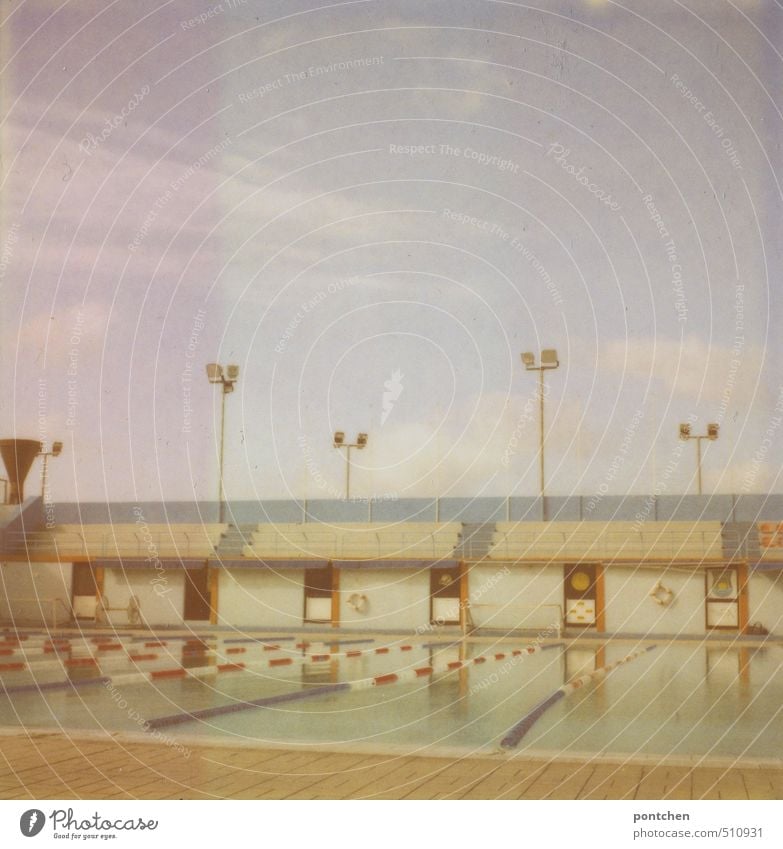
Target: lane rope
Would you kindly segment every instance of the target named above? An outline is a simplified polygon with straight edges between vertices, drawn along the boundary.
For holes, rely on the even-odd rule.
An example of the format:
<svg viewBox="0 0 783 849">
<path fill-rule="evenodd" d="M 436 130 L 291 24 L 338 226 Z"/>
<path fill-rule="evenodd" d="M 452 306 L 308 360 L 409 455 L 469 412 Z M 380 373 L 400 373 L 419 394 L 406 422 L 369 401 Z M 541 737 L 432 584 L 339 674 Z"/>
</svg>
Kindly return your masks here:
<svg viewBox="0 0 783 849">
<path fill-rule="evenodd" d="M 563 698 L 593 681 L 604 677 L 619 666 L 623 665 L 652 650 L 657 647 L 653 645 L 633 653 L 611 664 L 599 668 L 564 685 L 538 704 L 507 732 L 500 742 L 501 749 L 515 749 L 537 721 L 546 711 Z"/>
<path fill-rule="evenodd" d="M 337 692 L 357 691 L 395 683 L 408 683 L 434 674 L 449 673 L 487 662 L 503 660 L 514 657 L 533 655 L 545 650 L 564 646 L 560 643 L 543 646 L 530 646 L 523 649 L 516 649 L 491 655 L 480 655 L 465 661 L 454 661 L 428 666 L 417 667 L 357 680 L 319 687 L 312 690 L 301 690 L 251 701 L 240 701 L 192 712 L 182 712 L 153 719 L 148 722 L 148 727 L 152 729 L 161 728 L 238 712 Z"/>
</svg>

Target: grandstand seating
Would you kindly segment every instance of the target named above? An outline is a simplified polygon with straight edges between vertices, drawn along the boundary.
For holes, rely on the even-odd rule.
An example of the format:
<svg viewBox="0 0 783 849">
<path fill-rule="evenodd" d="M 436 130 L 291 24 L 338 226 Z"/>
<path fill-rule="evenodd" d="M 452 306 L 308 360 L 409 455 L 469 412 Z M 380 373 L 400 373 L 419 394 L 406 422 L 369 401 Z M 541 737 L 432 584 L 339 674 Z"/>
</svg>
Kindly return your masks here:
<svg viewBox="0 0 783 849">
<path fill-rule="evenodd" d="M 620 560 L 720 560 L 723 552 L 720 522 L 607 522 L 586 521 L 582 522 L 547 522 L 497 523 L 488 556 L 494 560 L 583 560 L 591 559 L 607 561 Z"/>
<path fill-rule="evenodd" d="M 54 552 L 62 559 L 70 557 L 106 558 L 125 557 L 200 557 L 211 556 L 227 528 L 226 524 L 135 524 L 58 525 L 48 530 L 28 533 L 17 545 L 32 554 L 39 552 Z"/>
<path fill-rule="evenodd" d="M 324 524 L 318 523 L 259 525 L 252 535 L 251 543 L 243 548 L 244 557 L 268 559 L 298 559 L 361 560 L 376 559 L 417 560 L 436 560 L 454 557 L 454 548 L 459 544 L 460 523 L 417 523 L 379 523 Z"/>
</svg>

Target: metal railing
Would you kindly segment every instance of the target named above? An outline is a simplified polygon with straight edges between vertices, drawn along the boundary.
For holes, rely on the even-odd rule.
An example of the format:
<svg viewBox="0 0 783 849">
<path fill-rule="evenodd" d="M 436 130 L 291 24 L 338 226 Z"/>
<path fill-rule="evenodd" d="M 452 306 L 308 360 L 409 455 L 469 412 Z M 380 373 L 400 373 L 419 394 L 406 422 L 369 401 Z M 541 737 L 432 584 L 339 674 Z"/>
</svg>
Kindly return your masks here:
<svg viewBox="0 0 783 849">
<path fill-rule="evenodd" d="M 565 624 L 563 609 L 562 605 L 555 603 L 527 604 L 510 603 L 506 604 L 471 603 L 467 606 L 465 619 L 467 628 L 471 633 L 483 629 L 512 631 L 517 630 L 538 631 L 540 636 L 544 636 L 547 631 L 554 630 L 556 638 L 562 636 Z M 528 624 L 530 618 L 529 614 L 547 610 L 551 609 L 553 613 L 545 615 L 540 622 Z M 479 621 L 473 616 L 473 612 L 482 614 Z M 519 616 L 518 611 L 527 611 L 527 615 Z"/>
<path fill-rule="evenodd" d="M 62 606 L 67 616 L 64 621 L 70 621 L 73 617 L 73 611 L 60 597 L 44 598 L 40 597 L 22 598 L 7 596 L 6 599 L 9 605 L 13 604 L 15 609 L 18 604 L 30 603 L 28 604 L 36 604 L 44 622 L 46 618 L 43 614 L 43 606 L 51 603 L 51 627 L 56 628 L 58 624 L 57 615 L 58 605 Z M 13 616 L 14 620 L 23 618 L 16 611 Z"/>
</svg>

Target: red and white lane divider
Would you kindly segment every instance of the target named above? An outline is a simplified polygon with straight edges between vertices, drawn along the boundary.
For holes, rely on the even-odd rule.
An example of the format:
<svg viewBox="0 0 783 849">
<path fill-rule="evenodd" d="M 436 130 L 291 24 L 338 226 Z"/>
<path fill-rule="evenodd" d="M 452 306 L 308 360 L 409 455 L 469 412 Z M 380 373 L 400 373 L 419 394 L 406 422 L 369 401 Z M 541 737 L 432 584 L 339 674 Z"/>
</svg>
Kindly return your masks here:
<svg viewBox="0 0 783 849">
<path fill-rule="evenodd" d="M 270 668 L 301 665 L 362 656 L 389 654 L 392 647 L 381 647 L 363 650 L 353 650 L 337 653 L 324 653 L 300 655 L 291 655 L 265 660 L 230 663 L 228 656 L 247 652 L 247 647 L 236 647 L 230 646 L 223 649 L 211 649 L 190 653 L 195 656 L 214 657 L 223 662 L 216 665 L 188 668 L 180 666 L 172 667 L 147 673 L 128 673 L 130 683 L 147 679 L 138 676 L 151 675 L 158 678 L 186 677 L 185 673 L 197 672 L 202 675 L 207 675 L 222 667 L 233 670 Z M 8 662 L 0 662 L 0 671 L 31 671 L 90 666 L 105 667 L 112 662 L 123 663 L 155 660 L 165 656 L 152 653 L 135 655 L 127 653 L 125 657 L 107 657 L 99 659 L 93 655 L 71 658 L 60 658 L 49 661 L 36 661 L 31 663 L 21 659 Z M 281 650 L 280 646 L 275 644 L 263 645 L 264 651 Z M 406 644 L 396 647 L 401 651 L 409 651 L 415 649 L 413 645 Z M 49 683 L 67 683 L 67 679 L 60 682 L 46 682 Z"/>
<path fill-rule="evenodd" d="M 39 657 L 50 657 L 51 653 L 45 650 L 28 652 L 24 650 L 6 654 L 7 660 L 3 660 L 3 653 L 0 651 L 0 671 L 8 671 L 37 670 L 108 665 L 112 662 L 119 663 L 152 661 L 166 658 L 173 659 L 173 654 L 150 652 L 133 653 L 125 644 L 98 644 L 94 646 L 84 646 L 62 649 L 63 653 L 72 652 L 70 657 L 60 657 L 50 660 L 30 660 Z M 259 643 L 252 646 L 235 646 L 231 645 L 214 648 L 195 648 L 195 644 L 183 646 L 182 656 L 218 657 L 223 659 L 238 654 L 254 653 L 259 650 L 264 651 L 284 651 L 286 647 L 272 643 Z M 325 660 L 374 654 L 386 654 L 392 650 L 388 647 L 380 647 L 370 650 L 357 650 L 341 653 L 324 653 L 304 656 L 304 662 L 316 662 Z M 277 660 L 269 665 L 287 665 L 302 660 L 302 656 L 295 655 Z M 96 654 L 117 651 L 120 655 L 98 658 Z M 405 645 L 398 648 L 403 651 L 412 650 L 415 646 Z M 159 645 L 156 643 L 144 644 L 146 646 Z"/>
<path fill-rule="evenodd" d="M 599 668 L 560 687 L 538 704 L 517 722 L 513 727 L 508 730 L 500 742 L 501 749 L 508 750 L 516 748 L 520 742 L 528 733 L 538 720 L 542 716 L 553 706 L 568 695 L 581 688 L 593 681 L 604 677 L 616 668 L 635 659 L 649 651 L 654 650 L 657 646 L 653 645 L 628 655 L 615 662 Z"/>
<path fill-rule="evenodd" d="M 384 651 L 370 650 L 339 653 L 280 658 L 264 661 L 256 661 L 233 663 L 226 663 L 205 667 L 186 668 L 182 667 L 113 676 L 107 683 L 113 685 L 122 685 L 156 681 L 154 680 L 192 677 L 201 678 L 229 671 L 253 671 L 258 669 L 285 666 L 299 666 L 315 662 L 326 662 L 333 659 L 353 657 L 362 654 L 387 653 L 388 648 Z M 464 661 L 455 661 L 412 668 L 346 683 L 349 689 L 365 689 L 386 684 L 410 682 L 426 676 L 465 669 L 487 662 L 497 662 L 516 657 L 538 654 L 544 647 L 538 645 L 486 655 L 480 655 Z M 414 646 L 399 646 L 400 650 L 410 650 Z"/>
<path fill-rule="evenodd" d="M 649 646 L 644 649 L 634 652 L 612 663 L 597 669 L 592 672 L 579 677 L 562 686 L 560 689 L 567 695 L 585 686 L 593 681 L 604 677 L 614 669 L 633 660 L 649 651 L 653 650 L 657 646 Z"/>
<path fill-rule="evenodd" d="M 355 650 L 339 653 L 306 655 L 297 657 L 285 657 L 266 660 L 239 662 L 226 662 L 200 667 L 186 667 L 178 666 L 156 670 L 125 673 L 107 677 L 106 685 L 125 685 L 181 678 L 204 678 L 226 672 L 253 671 L 281 667 L 297 667 L 308 664 L 374 654 L 386 654 L 391 650 L 387 647 L 373 650 Z M 388 684 L 410 682 L 426 676 L 465 669 L 487 662 L 497 662 L 517 657 L 536 654 L 546 647 L 530 646 L 523 649 L 513 649 L 486 655 L 481 655 L 462 661 L 457 660 L 444 663 L 411 668 L 346 683 L 353 689 L 361 689 Z M 46 682 L 48 686 L 59 685 L 66 686 L 71 682 L 67 679 L 59 682 Z M 402 651 L 413 650 L 412 644 L 397 647 Z"/>
<path fill-rule="evenodd" d="M 518 657 L 524 657 L 540 653 L 546 646 L 535 645 L 537 646 L 529 646 L 524 649 L 515 649 L 505 652 L 498 652 L 491 654 L 480 655 L 461 661 L 455 661 L 406 669 L 398 672 L 380 675 L 350 683 L 352 689 L 365 689 L 395 683 L 408 683 L 427 676 L 467 669 L 488 662 L 498 662 Z"/>
<path fill-rule="evenodd" d="M 132 644 L 77 644 L 64 646 L 35 648 L 17 647 L 13 649 L 0 649 L 0 670 L 4 663 L 13 663 L 20 660 L 25 661 L 32 658 L 49 658 L 53 655 L 57 656 L 71 654 L 71 659 L 93 657 L 98 654 L 111 653 L 119 653 L 132 660 L 145 660 L 166 657 L 172 658 L 177 652 L 158 653 L 148 651 L 152 648 L 166 647 L 166 643 L 150 642 L 140 646 Z M 248 647 L 225 646 L 209 647 L 177 644 L 176 648 L 182 647 L 182 656 L 203 654 L 209 656 L 221 651 L 228 655 L 242 654 L 259 650 L 265 651 L 279 651 L 284 649 L 278 644 L 261 643 Z"/>
</svg>

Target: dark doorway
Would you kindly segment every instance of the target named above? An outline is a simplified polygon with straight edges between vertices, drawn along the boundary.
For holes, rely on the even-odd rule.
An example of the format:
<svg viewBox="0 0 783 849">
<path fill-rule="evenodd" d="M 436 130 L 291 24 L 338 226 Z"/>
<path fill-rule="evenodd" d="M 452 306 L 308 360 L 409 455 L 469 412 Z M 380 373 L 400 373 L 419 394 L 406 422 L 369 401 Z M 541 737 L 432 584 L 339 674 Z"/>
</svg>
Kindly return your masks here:
<svg viewBox="0 0 783 849">
<path fill-rule="evenodd" d="M 96 614 L 97 586 L 94 569 L 90 563 L 74 563 L 72 570 L 72 607 L 76 619 L 95 619 Z"/>
<path fill-rule="evenodd" d="M 209 570 L 206 566 L 201 568 L 185 570 L 185 583 L 184 612 L 183 617 L 185 621 L 209 621 L 211 612 L 209 585 Z"/>
<path fill-rule="evenodd" d="M 332 619 L 332 607 L 333 569 L 330 565 L 323 568 L 313 568 L 305 570 L 304 600 L 304 611 L 303 618 L 305 623 L 330 623 Z"/>
<path fill-rule="evenodd" d="M 458 566 L 453 568 L 432 568 L 430 584 L 430 624 L 460 624 L 460 571 Z"/>
</svg>

